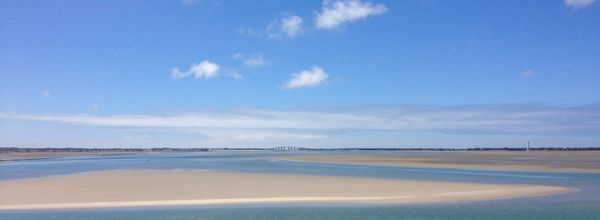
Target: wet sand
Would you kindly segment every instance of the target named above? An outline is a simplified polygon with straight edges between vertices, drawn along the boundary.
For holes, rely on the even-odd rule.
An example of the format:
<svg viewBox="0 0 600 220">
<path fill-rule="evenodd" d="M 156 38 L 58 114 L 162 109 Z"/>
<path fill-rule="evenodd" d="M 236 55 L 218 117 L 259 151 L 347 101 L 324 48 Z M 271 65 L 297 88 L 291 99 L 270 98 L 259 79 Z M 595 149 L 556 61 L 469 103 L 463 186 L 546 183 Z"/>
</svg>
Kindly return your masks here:
<svg viewBox="0 0 600 220">
<path fill-rule="evenodd" d="M 446 168 L 469 169 L 521 171 L 552 172 L 570 172 L 593 173 L 600 173 L 600 151 L 564 152 L 555 151 L 547 152 L 542 151 L 516 152 L 499 151 L 485 152 L 441 152 L 412 152 L 404 154 L 398 153 L 379 155 L 371 155 L 365 156 L 359 155 L 295 156 L 285 157 L 280 159 L 310 162 L 350 164 L 388 166 L 435 168 Z"/>
<path fill-rule="evenodd" d="M 573 190 L 567 188 L 548 186 L 465 183 L 346 177 L 299 175 L 291 175 L 194 171 L 121 170 L 29 179 L 0 181 L 0 210 L 79 208 L 128 207 L 188 205 L 266 204 L 395 204 L 461 201 L 472 201 L 544 195 L 568 192 Z"/>
<path fill-rule="evenodd" d="M 78 157 L 89 157 L 112 156 L 137 155 L 149 154 L 144 152 L 4 152 L 0 154 L 0 162 L 5 162 L 27 160 L 31 160 L 48 159 L 55 158 Z"/>
</svg>

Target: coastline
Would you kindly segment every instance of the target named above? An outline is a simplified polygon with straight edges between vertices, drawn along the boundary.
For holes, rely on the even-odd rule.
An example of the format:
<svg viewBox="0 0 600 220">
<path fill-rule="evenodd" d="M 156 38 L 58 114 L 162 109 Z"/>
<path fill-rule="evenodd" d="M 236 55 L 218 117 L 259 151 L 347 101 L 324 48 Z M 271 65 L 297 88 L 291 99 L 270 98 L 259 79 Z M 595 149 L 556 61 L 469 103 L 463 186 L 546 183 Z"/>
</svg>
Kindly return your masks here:
<svg viewBox="0 0 600 220">
<path fill-rule="evenodd" d="M 286 204 L 408 204 L 463 201 L 476 201 L 546 195 L 569 192 L 574 189 L 551 186 L 512 184 L 490 184 L 408 180 L 306 175 L 291 175 L 248 173 L 234 173 L 199 171 L 122 170 L 120 171 L 106 171 L 33 179 L 0 181 L 0 210 L 56 209 L 81 208 L 139 207 L 198 205 Z"/>
<path fill-rule="evenodd" d="M 19 161 L 28 161 L 48 159 L 62 158 L 83 157 L 103 157 L 116 156 L 139 155 L 149 154 L 148 153 L 142 152 L 8 152 L 6 153 L 0 153 L 0 163 L 14 162 Z"/>
</svg>

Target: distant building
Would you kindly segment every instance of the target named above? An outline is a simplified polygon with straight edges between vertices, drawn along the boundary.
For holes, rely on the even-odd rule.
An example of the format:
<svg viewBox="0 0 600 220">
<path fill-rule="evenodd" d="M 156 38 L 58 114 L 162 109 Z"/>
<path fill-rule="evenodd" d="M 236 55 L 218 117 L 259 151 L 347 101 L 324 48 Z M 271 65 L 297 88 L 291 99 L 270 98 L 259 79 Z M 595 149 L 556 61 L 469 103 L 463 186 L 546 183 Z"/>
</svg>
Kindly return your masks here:
<svg viewBox="0 0 600 220">
<path fill-rule="evenodd" d="M 273 148 L 273 151 L 295 151 L 300 150 L 296 147 L 277 147 Z"/>
</svg>

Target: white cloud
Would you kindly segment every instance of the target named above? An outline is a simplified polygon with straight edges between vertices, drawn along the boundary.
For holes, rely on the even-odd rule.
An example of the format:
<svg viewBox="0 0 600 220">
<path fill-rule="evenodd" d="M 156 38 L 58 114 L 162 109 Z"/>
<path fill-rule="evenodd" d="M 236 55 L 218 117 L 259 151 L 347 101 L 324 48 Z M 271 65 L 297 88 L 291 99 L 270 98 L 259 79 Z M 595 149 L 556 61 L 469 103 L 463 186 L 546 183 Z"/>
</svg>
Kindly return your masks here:
<svg viewBox="0 0 600 220">
<path fill-rule="evenodd" d="M 170 131 L 198 131 L 216 134 L 218 132 L 228 132 L 227 136 L 237 135 L 237 139 L 257 139 L 278 136 L 282 138 L 309 139 L 341 131 L 380 131 L 436 133 L 465 135 L 482 134 L 545 135 L 562 135 L 597 136 L 600 132 L 600 106 L 566 107 L 535 105 L 491 105 L 489 106 L 464 106 L 446 107 L 424 106 L 406 106 L 383 108 L 322 110 L 314 111 L 251 109 L 236 111 L 202 112 L 171 115 L 88 115 L 84 114 L 58 115 L 35 115 L 0 112 L 0 120 L 17 120 L 79 125 L 146 129 L 153 128 L 164 128 Z"/>
<path fill-rule="evenodd" d="M 292 38 L 294 37 L 301 32 L 301 26 L 303 22 L 302 18 L 298 16 L 288 16 L 281 19 L 281 28 L 284 33 L 289 37 Z"/>
<path fill-rule="evenodd" d="M 202 78 L 207 79 L 212 78 L 218 76 L 220 68 L 218 64 L 211 62 L 207 60 L 205 60 L 199 63 L 193 63 L 188 71 L 184 72 L 180 71 L 178 68 L 174 68 L 171 73 L 171 77 L 175 79 L 178 79 L 186 77 L 192 75 L 197 79 L 201 79 Z"/>
<path fill-rule="evenodd" d="M 574 9 L 586 7 L 592 5 L 597 0 L 565 0 L 565 5 L 568 7 L 574 8 Z"/>
<path fill-rule="evenodd" d="M 536 73 L 535 71 L 531 69 L 528 69 L 526 70 L 521 73 L 521 77 L 526 78 L 528 78 L 533 77 Z"/>
<path fill-rule="evenodd" d="M 293 15 L 284 15 L 283 17 L 272 22 L 267 26 L 266 31 L 268 37 L 271 38 L 282 38 L 280 37 L 294 38 L 302 32 L 302 26 L 303 20 L 301 17 Z"/>
<path fill-rule="evenodd" d="M 367 17 L 384 13 L 387 9 L 385 5 L 381 4 L 373 4 L 370 2 L 365 2 L 358 0 L 336 0 L 332 1 L 324 0 L 321 11 L 317 14 L 316 23 L 317 28 L 324 29 L 331 29 L 339 26 L 345 23 L 351 23 Z"/>
<path fill-rule="evenodd" d="M 193 64 L 190 70 L 194 73 L 196 79 L 197 78 L 211 78 L 217 76 L 220 67 L 216 64 L 206 60 L 198 64 Z"/>
<path fill-rule="evenodd" d="M 326 82 L 328 78 L 328 74 L 321 68 L 315 65 L 312 69 L 308 70 L 304 70 L 298 73 L 291 74 L 291 79 L 287 83 L 285 87 L 289 89 L 299 88 L 304 87 L 315 87 L 321 85 Z"/>
<path fill-rule="evenodd" d="M 42 96 L 47 97 L 51 96 L 50 95 L 50 92 L 48 91 L 43 91 L 42 94 Z"/>
</svg>

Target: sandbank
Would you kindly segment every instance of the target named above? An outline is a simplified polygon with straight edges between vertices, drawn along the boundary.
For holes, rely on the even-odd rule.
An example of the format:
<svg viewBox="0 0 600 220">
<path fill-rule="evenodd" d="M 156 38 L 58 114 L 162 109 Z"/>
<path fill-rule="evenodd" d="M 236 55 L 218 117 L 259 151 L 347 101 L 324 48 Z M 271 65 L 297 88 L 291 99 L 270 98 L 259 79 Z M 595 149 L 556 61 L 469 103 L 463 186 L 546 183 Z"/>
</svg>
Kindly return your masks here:
<svg viewBox="0 0 600 220">
<path fill-rule="evenodd" d="M 465 183 L 369 178 L 304 175 L 295 175 L 198 171 L 121 170 L 117 170 L 30 179 L 0 181 L 0 210 L 84 208 L 137 207 L 195 205 L 277 204 L 396 204 L 465 201 L 473 201 L 547 195 L 572 191 L 571 189 L 553 186 Z"/>
<path fill-rule="evenodd" d="M 600 152 L 596 151 L 568 152 L 554 151 L 548 152 L 540 151 L 518 152 L 496 151 L 484 152 L 480 151 L 470 152 L 423 152 L 395 153 L 380 155 L 336 155 L 294 156 L 279 158 L 280 159 L 310 162 L 352 164 L 384 166 L 414 167 L 433 168 L 445 168 L 468 169 L 493 170 L 524 171 L 547 172 L 597 173 L 600 173 Z"/>
</svg>

